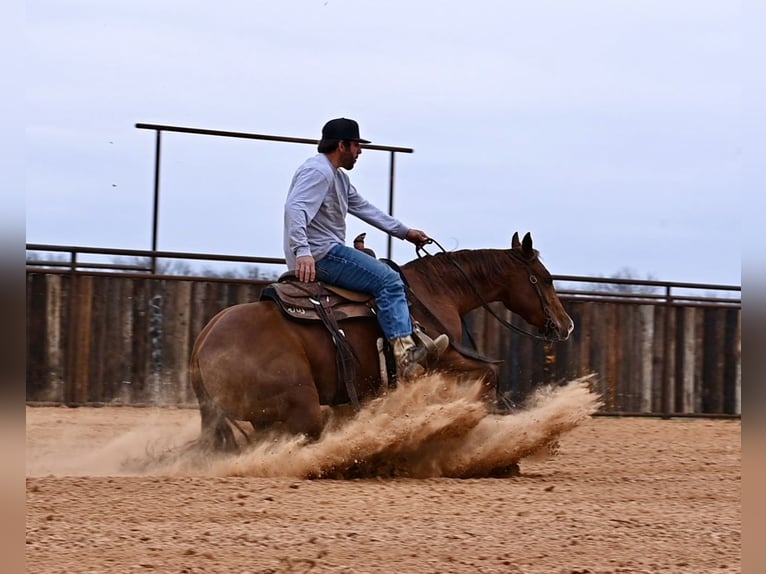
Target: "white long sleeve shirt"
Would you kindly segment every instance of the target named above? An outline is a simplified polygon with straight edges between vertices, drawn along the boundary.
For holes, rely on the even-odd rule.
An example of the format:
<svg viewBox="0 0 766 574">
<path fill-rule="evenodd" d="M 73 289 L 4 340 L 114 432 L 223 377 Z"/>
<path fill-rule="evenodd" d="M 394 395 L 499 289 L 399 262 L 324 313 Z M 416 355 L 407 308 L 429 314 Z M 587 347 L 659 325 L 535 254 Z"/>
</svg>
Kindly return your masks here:
<svg viewBox="0 0 766 574">
<path fill-rule="evenodd" d="M 317 261 L 324 257 L 331 248 L 346 241 L 346 218 L 347 212 L 394 237 L 404 239 L 409 229 L 403 223 L 371 204 L 358 193 L 344 170 L 335 168 L 326 155 L 320 153 L 304 162 L 297 170 L 293 177 L 284 208 L 284 251 L 288 269 L 296 269 L 296 257 L 310 255 Z"/>
</svg>

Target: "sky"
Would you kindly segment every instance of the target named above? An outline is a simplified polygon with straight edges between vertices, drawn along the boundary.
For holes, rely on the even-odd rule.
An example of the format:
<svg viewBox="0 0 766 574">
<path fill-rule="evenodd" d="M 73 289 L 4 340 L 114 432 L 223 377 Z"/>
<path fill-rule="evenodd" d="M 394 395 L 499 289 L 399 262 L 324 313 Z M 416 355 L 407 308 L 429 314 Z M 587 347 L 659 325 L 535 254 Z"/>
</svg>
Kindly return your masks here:
<svg viewBox="0 0 766 574">
<path fill-rule="evenodd" d="M 741 283 L 744 176 L 752 133 L 745 121 L 743 57 L 748 48 L 747 16 L 739 2 L 726 0 L 426 1 L 305 0 L 267 1 L 29 0 L 26 5 L 26 242 L 129 249 L 151 249 L 155 132 L 135 128 L 138 122 L 317 139 L 326 120 L 343 116 L 358 120 L 362 136 L 378 144 L 414 148 L 414 154 L 396 154 L 394 215 L 411 227 L 422 229 L 447 249 L 508 248 L 513 232 L 531 233 L 548 269 L 556 275 L 614 276 L 728 285 Z M 316 152 L 314 146 L 169 133 L 163 134 L 158 241 L 159 250 L 282 258 L 282 210 L 290 179 L 300 163 Z M 366 149 L 349 176 L 362 195 L 387 211 L 389 153 Z M 385 256 L 388 236 L 349 216 L 348 240 L 365 231 L 368 245 Z M 416 256 L 412 245 L 394 239 L 393 259 L 402 264 Z M 763 208 L 762 194 L 752 194 L 753 210 Z"/>
</svg>

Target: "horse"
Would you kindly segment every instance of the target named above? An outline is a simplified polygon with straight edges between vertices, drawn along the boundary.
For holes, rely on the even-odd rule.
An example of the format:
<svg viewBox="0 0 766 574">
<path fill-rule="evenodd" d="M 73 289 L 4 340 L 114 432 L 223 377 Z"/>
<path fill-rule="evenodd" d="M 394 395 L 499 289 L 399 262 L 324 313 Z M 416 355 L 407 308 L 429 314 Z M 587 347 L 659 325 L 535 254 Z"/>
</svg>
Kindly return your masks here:
<svg viewBox="0 0 766 574">
<path fill-rule="evenodd" d="M 237 421 L 250 422 L 255 430 L 278 426 L 288 433 L 318 439 L 326 422 L 321 408 L 348 404 L 352 398 L 364 402 L 380 395 L 385 385 L 379 358 L 378 339 L 383 336 L 375 317 L 353 318 L 339 322 L 345 338 L 352 348 L 354 360 L 353 381 L 345 385 L 339 380 L 335 346 L 332 336 L 321 322 L 298 322 L 288 317 L 274 300 L 262 300 L 229 306 L 213 317 L 198 335 L 190 359 L 191 383 L 199 403 L 202 430 L 199 440 L 215 450 L 239 450 L 233 427 L 248 435 Z M 463 316 L 473 310 L 497 301 L 536 328 L 549 341 L 566 341 L 575 325 L 564 308 L 528 232 L 521 242 L 517 231 L 512 237 L 511 249 L 489 249 L 442 251 L 433 255 L 416 251 L 419 257 L 399 267 L 407 287 L 412 319 L 427 334 L 448 333 L 450 345 L 429 368 L 434 370 L 484 380 L 486 401 L 495 396 L 497 381 L 496 364 L 463 346 Z"/>
</svg>

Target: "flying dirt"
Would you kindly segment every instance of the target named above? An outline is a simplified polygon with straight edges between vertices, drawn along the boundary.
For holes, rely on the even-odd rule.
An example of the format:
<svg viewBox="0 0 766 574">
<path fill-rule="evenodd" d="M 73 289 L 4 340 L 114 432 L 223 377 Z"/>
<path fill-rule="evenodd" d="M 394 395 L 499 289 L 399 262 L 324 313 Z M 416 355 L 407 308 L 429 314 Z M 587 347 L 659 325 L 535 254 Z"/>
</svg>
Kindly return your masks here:
<svg viewBox="0 0 766 574">
<path fill-rule="evenodd" d="M 365 405 L 362 410 L 350 417 L 337 419 L 331 416 L 326 429 L 318 441 L 311 442 L 304 438 L 261 433 L 237 455 L 212 454 L 177 444 L 162 446 L 159 437 L 149 441 L 147 451 L 140 457 L 134 456 L 123 461 L 122 470 L 130 474 L 140 474 L 320 478 L 407 477 L 414 478 L 450 477 L 459 478 L 493 476 L 512 473 L 521 459 L 546 451 L 560 436 L 589 418 L 601 405 L 598 395 L 591 391 L 593 376 L 580 378 L 563 385 L 539 388 L 522 409 L 512 414 L 491 414 L 480 397 L 481 385 L 479 381 L 469 384 L 438 374 L 432 374 L 410 384 L 402 385 Z"/>
</svg>

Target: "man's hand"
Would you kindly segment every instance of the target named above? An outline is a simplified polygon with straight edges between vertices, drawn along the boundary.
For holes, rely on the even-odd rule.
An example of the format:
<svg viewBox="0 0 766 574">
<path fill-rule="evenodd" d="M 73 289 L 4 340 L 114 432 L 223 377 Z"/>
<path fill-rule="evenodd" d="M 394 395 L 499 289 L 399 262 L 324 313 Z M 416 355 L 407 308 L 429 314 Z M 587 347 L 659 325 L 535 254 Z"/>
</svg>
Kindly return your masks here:
<svg viewBox="0 0 766 574">
<path fill-rule="evenodd" d="M 315 261 L 312 256 L 299 256 L 296 260 L 296 268 L 295 273 L 300 282 L 313 282 L 316 276 Z"/>
<path fill-rule="evenodd" d="M 415 229 L 410 229 L 407 233 L 405 237 L 406 240 L 414 244 L 418 247 L 422 247 L 430 241 L 430 239 L 424 231 Z"/>
</svg>

